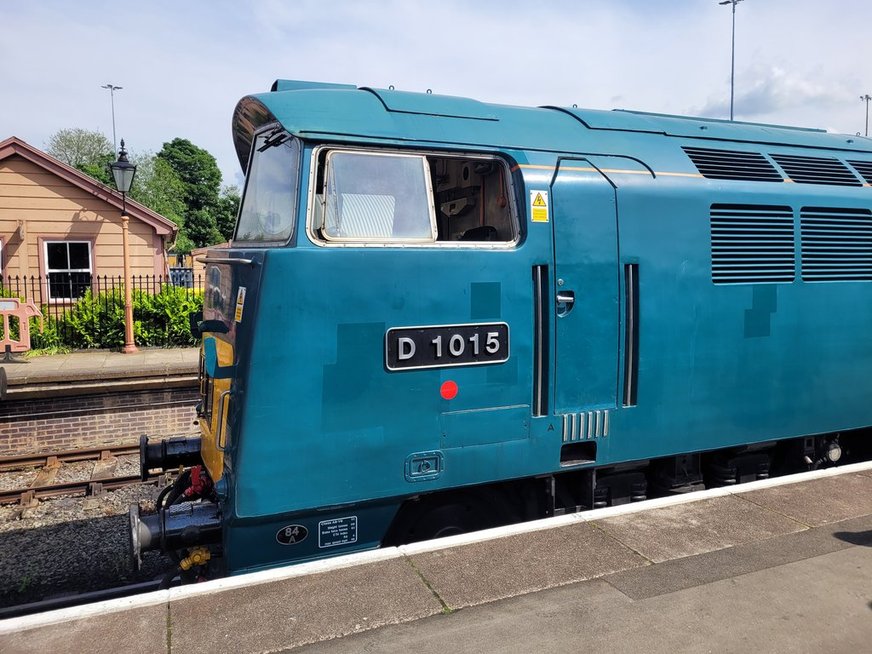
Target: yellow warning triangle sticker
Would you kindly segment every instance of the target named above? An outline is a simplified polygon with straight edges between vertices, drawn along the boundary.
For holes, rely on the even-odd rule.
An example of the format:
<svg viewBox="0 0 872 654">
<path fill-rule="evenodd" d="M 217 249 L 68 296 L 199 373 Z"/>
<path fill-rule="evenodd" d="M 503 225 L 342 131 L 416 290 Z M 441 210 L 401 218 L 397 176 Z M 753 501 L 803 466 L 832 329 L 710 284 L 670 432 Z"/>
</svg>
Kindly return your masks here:
<svg viewBox="0 0 872 654">
<path fill-rule="evenodd" d="M 537 194 L 532 204 L 533 207 L 546 207 L 547 205 L 541 193 L 537 193 Z"/>
</svg>

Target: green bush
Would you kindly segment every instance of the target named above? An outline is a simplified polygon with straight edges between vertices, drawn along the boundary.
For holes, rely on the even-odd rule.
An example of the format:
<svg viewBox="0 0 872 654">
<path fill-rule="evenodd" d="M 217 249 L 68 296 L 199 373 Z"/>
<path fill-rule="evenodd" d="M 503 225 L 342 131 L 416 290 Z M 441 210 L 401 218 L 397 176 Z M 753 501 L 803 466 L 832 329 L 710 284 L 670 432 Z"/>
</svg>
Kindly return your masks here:
<svg viewBox="0 0 872 654">
<path fill-rule="evenodd" d="M 59 318 L 65 322 L 61 329 L 62 338 L 65 344 L 74 348 L 108 348 L 119 347 L 124 344 L 124 301 L 123 292 L 117 290 L 105 291 L 94 295 L 89 288 L 78 301 Z"/>
<path fill-rule="evenodd" d="M 198 342 L 190 333 L 189 314 L 202 309 L 203 297 L 202 292 L 195 292 L 175 286 L 164 286 L 158 294 L 151 294 L 137 290 L 133 295 L 134 335 L 136 345 L 187 346 L 194 345 Z M 122 320 L 121 325 L 123 334 L 123 299 L 122 302 Z"/>
<path fill-rule="evenodd" d="M 65 348 L 83 349 L 98 348 L 120 348 L 124 343 L 124 294 L 120 288 L 95 294 L 89 290 L 64 313 L 56 317 L 48 314 L 44 307 L 45 323 L 44 332 L 39 334 L 37 320 L 32 320 L 31 336 L 34 349 L 59 351 Z M 188 315 L 202 308 L 203 300 L 202 292 L 166 285 L 156 294 L 135 290 L 132 295 L 134 326 L 134 340 L 137 346 L 152 346 L 175 347 L 196 345 L 197 341 L 191 334 Z"/>
<path fill-rule="evenodd" d="M 51 316 L 45 316 L 43 319 L 43 332 L 39 331 L 39 318 L 30 318 L 31 351 L 36 350 L 44 351 L 42 353 L 56 353 L 68 350 L 69 346 L 63 341 L 57 321 Z"/>
</svg>

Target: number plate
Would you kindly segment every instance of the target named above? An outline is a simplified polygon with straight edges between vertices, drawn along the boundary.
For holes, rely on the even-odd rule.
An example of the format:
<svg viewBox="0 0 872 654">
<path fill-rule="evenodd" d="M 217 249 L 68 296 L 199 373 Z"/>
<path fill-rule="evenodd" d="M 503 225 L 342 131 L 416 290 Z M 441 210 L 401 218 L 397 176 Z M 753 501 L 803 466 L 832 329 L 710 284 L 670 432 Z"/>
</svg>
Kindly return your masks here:
<svg viewBox="0 0 872 654">
<path fill-rule="evenodd" d="M 392 328 L 386 332 L 385 357 L 387 370 L 402 370 L 456 366 L 480 365 L 504 362 L 509 358 L 509 326 L 505 323 Z"/>
</svg>

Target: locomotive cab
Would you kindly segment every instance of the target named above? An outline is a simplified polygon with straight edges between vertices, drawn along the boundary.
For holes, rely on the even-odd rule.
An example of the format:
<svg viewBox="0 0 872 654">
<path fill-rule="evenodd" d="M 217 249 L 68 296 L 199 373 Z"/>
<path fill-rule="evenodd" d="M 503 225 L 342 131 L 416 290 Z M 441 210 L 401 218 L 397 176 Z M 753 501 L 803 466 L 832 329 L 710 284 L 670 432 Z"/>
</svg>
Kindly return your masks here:
<svg viewBox="0 0 872 654">
<path fill-rule="evenodd" d="M 243 326 L 252 322 L 267 248 L 287 244 L 294 231 L 296 190 L 299 183 L 300 143 L 283 131 L 273 129 L 262 132 L 256 139 L 234 238 L 229 249 L 210 249 L 205 257 L 206 277 L 203 312 L 191 316 L 192 333 L 201 338 L 199 381 L 201 398 L 197 405 L 197 419 L 201 437 L 150 443 L 143 437 L 140 456 L 143 478 L 149 469 L 170 470 L 179 466 L 191 466 L 159 495 L 155 515 L 142 516 L 134 506 L 130 513 L 130 529 L 135 566 L 140 566 L 142 552 L 152 549 L 167 550 L 180 566 L 176 572 L 190 573 L 192 551 L 198 567 L 203 567 L 221 548 L 222 501 L 227 497 L 228 482 L 225 478 L 225 452 L 233 443 L 232 426 L 239 410 L 238 399 L 244 392 L 243 375 L 251 345 L 252 332 Z M 209 567 L 220 569 L 220 561 L 213 561 Z"/>
</svg>

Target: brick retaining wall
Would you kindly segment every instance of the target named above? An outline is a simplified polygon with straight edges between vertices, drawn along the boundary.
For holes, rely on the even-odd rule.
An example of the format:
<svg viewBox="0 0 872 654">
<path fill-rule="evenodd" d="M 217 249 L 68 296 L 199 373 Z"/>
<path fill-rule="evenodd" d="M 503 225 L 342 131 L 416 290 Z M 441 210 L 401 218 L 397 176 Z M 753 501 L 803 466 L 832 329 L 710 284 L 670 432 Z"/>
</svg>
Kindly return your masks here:
<svg viewBox="0 0 872 654">
<path fill-rule="evenodd" d="M 133 390 L 66 397 L 47 397 L 35 399 L 8 399 L 0 403 L 0 457 L 41 452 L 60 451 L 139 442 L 140 435 L 159 436 L 182 435 L 196 433 L 194 406 L 199 399 L 197 387 L 160 390 Z"/>
</svg>

